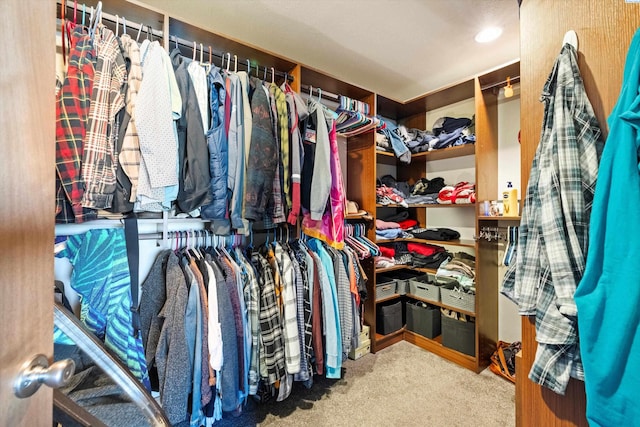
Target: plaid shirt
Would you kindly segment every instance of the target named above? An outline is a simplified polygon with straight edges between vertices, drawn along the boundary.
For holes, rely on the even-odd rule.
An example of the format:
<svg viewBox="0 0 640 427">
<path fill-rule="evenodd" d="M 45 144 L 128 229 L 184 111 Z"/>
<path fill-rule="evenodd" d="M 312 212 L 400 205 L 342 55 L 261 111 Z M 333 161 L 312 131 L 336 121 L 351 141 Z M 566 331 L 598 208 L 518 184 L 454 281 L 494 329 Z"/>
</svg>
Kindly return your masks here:
<svg viewBox="0 0 640 427">
<path fill-rule="evenodd" d="M 57 98 L 56 107 L 56 157 L 57 189 L 56 206 L 57 222 L 83 222 L 90 219 L 95 219 L 96 214 L 94 210 L 83 209 L 81 202 L 84 192 L 84 187 L 81 174 L 83 151 L 83 143 L 86 133 L 86 123 L 90 108 L 90 101 L 94 76 L 94 66 L 95 54 L 90 37 L 81 26 L 76 26 L 71 35 L 71 44 L 67 74 Z"/>
<path fill-rule="evenodd" d="M 298 328 L 296 293 L 294 272 L 291 259 L 279 243 L 275 243 L 275 258 L 280 269 L 281 273 L 282 294 L 283 306 L 283 334 L 285 341 L 285 352 L 287 373 L 292 374 L 297 374 L 300 370 L 300 348 Z"/>
<path fill-rule="evenodd" d="M 243 292 L 247 310 L 247 315 L 251 336 L 251 351 L 248 382 L 249 381 L 249 395 L 256 395 L 257 393 L 259 378 L 259 373 L 258 369 L 259 363 L 259 340 L 260 334 L 259 313 L 260 309 L 259 302 L 259 281 L 253 266 L 241 253 L 240 249 L 236 247 L 236 254 L 241 261 L 248 276 L 247 282 L 245 282 Z"/>
<path fill-rule="evenodd" d="M 118 41 L 112 31 L 104 26 L 99 26 L 94 38 L 97 54 L 97 60 L 88 123 L 88 128 L 84 148 L 82 168 L 82 175 L 85 185 L 85 192 L 82 199 L 82 205 L 89 208 L 100 209 L 110 208 L 116 186 L 116 162 L 114 150 L 115 146 L 114 139 L 117 135 L 115 131 L 115 118 L 117 114 L 125 105 L 122 90 L 126 75 L 126 68 L 120 49 Z"/>
<path fill-rule="evenodd" d="M 125 108 L 130 117 L 122 144 L 121 152 L 117 156 L 123 170 L 131 182 L 131 192 L 129 201 L 133 203 L 136 201 L 138 179 L 140 166 L 140 158 L 141 154 L 137 129 L 135 122 L 135 111 L 137 95 L 142 78 L 142 68 L 140 60 L 140 53 L 138 45 L 131 38 L 128 34 L 124 34 L 120 38 L 124 52 L 126 51 L 130 60 L 130 65 L 127 77 L 128 82 Z"/>
<path fill-rule="evenodd" d="M 565 44 L 543 89 L 542 99 L 545 103 L 545 113 L 541 138 L 533 163 L 520 226 L 517 253 L 518 258 L 505 275 L 502 293 L 518 304 L 520 315 L 536 315 L 536 338 L 539 344 L 529 378 L 563 395 L 571 376 L 584 379 L 578 349 L 576 310 L 573 294 L 584 272 L 588 237 L 588 226 L 602 145 L 600 129 L 584 89 L 577 62 L 577 55 L 573 47 Z"/>
<path fill-rule="evenodd" d="M 274 384 L 286 375 L 285 366 L 284 348 L 282 336 L 280 312 L 275 291 L 275 284 L 272 271 L 270 265 L 264 257 L 257 253 L 252 254 L 252 262 L 256 268 L 258 273 L 262 278 L 260 293 L 260 310 L 259 314 L 260 326 L 260 340 L 261 344 L 260 359 L 261 371 L 263 367 L 267 374 L 265 379 L 269 385 Z"/>
</svg>

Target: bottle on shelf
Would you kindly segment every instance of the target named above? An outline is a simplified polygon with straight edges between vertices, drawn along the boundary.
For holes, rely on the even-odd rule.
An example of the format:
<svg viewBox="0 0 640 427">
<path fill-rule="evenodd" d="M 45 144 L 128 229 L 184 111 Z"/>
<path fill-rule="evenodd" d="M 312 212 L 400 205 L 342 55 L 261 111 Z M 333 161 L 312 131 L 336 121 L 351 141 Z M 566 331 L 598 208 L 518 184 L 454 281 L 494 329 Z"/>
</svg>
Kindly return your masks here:
<svg viewBox="0 0 640 427">
<path fill-rule="evenodd" d="M 517 189 L 513 188 L 512 181 L 508 181 L 507 190 L 503 192 L 503 216 L 518 216 L 518 200 Z"/>
</svg>

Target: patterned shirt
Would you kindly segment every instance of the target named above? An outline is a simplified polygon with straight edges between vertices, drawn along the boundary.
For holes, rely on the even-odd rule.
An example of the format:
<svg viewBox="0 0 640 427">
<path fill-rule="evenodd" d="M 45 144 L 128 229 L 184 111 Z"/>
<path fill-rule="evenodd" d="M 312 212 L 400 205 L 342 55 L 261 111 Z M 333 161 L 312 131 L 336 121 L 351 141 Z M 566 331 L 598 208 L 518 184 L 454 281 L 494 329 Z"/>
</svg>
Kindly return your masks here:
<svg viewBox="0 0 640 427">
<path fill-rule="evenodd" d="M 140 53 L 138 45 L 131 38 L 127 33 L 119 37 L 123 48 L 127 53 L 130 60 L 130 64 L 127 79 L 128 83 L 125 108 L 130 117 L 122 144 L 121 152 L 117 156 L 123 170 L 131 182 L 131 192 L 129 201 L 133 203 L 136 201 L 138 179 L 140 164 L 140 147 L 136 124 L 135 123 L 137 94 L 142 80 L 142 69 L 140 61 Z"/>
<path fill-rule="evenodd" d="M 287 371 L 288 374 L 297 374 L 300 370 L 300 347 L 298 330 L 296 292 L 294 280 L 295 280 L 293 266 L 289 256 L 279 243 L 276 243 L 274 250 L 278 265 L 281 271 L 282 296 L 283 306 L 283 332 L 285 348 L 285 356 Z"/>
<path fill-rule="evenodd" d="M 56 103 L 56 159 L 57 187 L 56 206 L 57 222 L 83 222 L 96 216 L 95 211 L 83 208 L 81 203 L 84 192 L 84 188 L 81 173 L 81 164 L 83 156 L 83 143 L 86 133 L 87 120 L 89 113 L 94 74 L 95 52 L 92 45 L 90 36 L 85 32 L 81 26 L 76 26 L 71 35 L 71 44 L 67 74 Z"/>
<path fill-rule="evenodd" d="M 263 281 L 260 291 L 260 311 L 259 315 L 260 325 L 260 336 L 261 342 L 260 365 L 264 367 L 267 373 L 266 380 L 268 384 L 274 384 L 286 374 L 285 367 L 284 348 L 282 337 L 280 314 L 276 298 L 275 285 L 271 268 L 266 259 L 258 253 L 252 254 L 252 261 Z"/>
<path fill-rule="evenodd" d="M 123 88 L 126 76 L 126 67 L 121 53 L 119 44 L 113 32 L 104 26 L 99 26 L 94 37 L 94 43 L 97 53 L 97 60 L 88 121 L 88 128 L 84 148 L 82 168 L 82 176 L 85 186 L 85 192 L 82 198 L 82 206 L 90 208 L 101 209 L 110 208 L 116 186 L 116 164 L 114 139 L 117 135 L 115 127 L 115 118 L 119 111 L 125 106 Z"/>
<path fill-rule="evenodd" d="M 516 260 L 504 277 L 502 293 L 518 304 L 520 315 L 536 315 L 536 339 L 539 343 L 534 364 L 529 375 L 530 379 L 563 395 L 571 376 L 583 380 L 583 373 L 579 355 L 576 316 L 577 312 L 573 294 L 584 272 L 588 235 L 588 226 L 602 145 L 600 129 L 584 89 L 578 66 L 576 50 L 565 43 L 544 88 L 541 99 L 546 103 L 541 139 L 533 162 L 520 225 Z"/>
</svg>

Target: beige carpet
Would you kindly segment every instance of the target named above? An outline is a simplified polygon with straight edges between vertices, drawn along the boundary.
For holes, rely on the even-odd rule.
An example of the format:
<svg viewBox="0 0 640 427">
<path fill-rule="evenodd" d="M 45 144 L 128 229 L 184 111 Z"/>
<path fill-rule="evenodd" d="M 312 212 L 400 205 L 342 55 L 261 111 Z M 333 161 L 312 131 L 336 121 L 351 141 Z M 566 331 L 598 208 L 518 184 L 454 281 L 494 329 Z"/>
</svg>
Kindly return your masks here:
<svg viewBox="0 0 640 427">
<path fill-rule="evenodd" d="M 509 427 L 515 425 L 515 386 L 487 370 L 476 374 L 406 342 L 400 342 L 375 354 L 369 354 L 356 361 L 349 360 L 344 366 L 345 370 L 342 380 L 318 379 L 312 388 L 308 390 L 296 383 L 291 395 L 286 401 L 258 404 L 250 400 L 243 414 L 238 418 L 226 417 L 214 425 L 225 426 L 437 426 Z"/>
</svg>

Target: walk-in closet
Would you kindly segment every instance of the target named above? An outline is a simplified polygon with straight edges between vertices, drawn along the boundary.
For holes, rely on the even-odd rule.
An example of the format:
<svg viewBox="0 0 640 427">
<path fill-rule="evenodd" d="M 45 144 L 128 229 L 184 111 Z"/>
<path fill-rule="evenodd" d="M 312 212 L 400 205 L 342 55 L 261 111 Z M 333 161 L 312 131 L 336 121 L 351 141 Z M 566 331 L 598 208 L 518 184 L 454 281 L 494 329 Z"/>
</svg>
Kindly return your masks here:
<svg viewBox="0 0 640 427">
<path fill-rule="evenodd" d="M 0 299 L 0 426 L 266 426 L 285 425 L 640 426 L 636 395 L 640 376 L 640 278 L 632 258 L 640 247 L 640 177 L 638 170 L 638 89 L 640 82 L 640 3 L 632 0 L 460 0 L 319 2 L 192 0 L 3 0 L 0 21 L 5 61 L 0 65 L 1 125 L 5 154 L 0 161 L 0 281 L 5 295 Z"/>
</svg>

